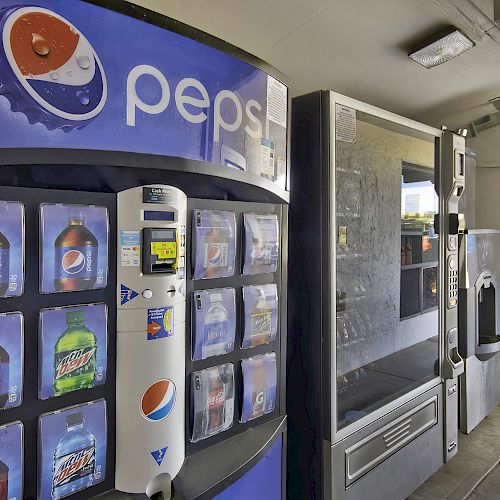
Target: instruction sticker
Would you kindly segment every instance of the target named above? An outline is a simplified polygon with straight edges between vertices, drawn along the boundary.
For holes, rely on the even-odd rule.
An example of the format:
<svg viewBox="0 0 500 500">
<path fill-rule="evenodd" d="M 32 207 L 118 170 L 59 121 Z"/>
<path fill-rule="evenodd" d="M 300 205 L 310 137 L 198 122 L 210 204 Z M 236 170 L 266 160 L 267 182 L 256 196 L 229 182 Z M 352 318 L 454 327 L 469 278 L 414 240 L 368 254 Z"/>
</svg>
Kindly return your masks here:
<svg viewBox="0 0 500 500">
<path fill-rule="evenodd" d="M 151 255 L 157 255 L 159 259 L 171 259 L 177 257 L 177 242 L 163 241 L 158 242 L 151 242 Z"/>
<path fill-rule="evenodd" d="M 151 309 L 148 309 L 148 315 L 147 338 L 149 340 L 155 340 L 172 336 L 174 333 L 174 310 L 173 306 L 168 306 Z"/>
<path fill-rule="evenodd" d="M 336 139 L 340 141 L 351 143 L 355 143 L 357 131 L 356 130 L 356 110 L 342 105 L 336 104 Z"/>
<path fill-rule="evenodd" d="M 128 267 L 138 267 L 140 264 L 140 231 L 132 230 L 120 230 L 120 259 L 121 266 Z"/>
<path fill-rule="evenodd" d="M 268 76 L 267 83 L 267 120 L 271 121 L 286 128 L 287 124 L 287 87 L 279 81 L 271 76 Z"/>
<path fill-rule="evenodd" d="M 272 141 L 267 139 L 261 139 L 261 174 L 270 177 L 275 177 L 275 153 L 274 146 Z"/>
</svg>

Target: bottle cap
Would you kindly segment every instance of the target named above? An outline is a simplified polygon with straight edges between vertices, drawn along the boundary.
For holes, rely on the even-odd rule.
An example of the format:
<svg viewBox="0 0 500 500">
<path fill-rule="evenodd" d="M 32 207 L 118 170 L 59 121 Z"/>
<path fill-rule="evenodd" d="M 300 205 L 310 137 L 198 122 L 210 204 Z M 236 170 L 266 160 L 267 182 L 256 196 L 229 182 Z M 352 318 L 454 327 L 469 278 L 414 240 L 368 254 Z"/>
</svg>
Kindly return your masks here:
<svg viewBox="0 0 500 500">
<path fill-rule="evenodd" d="M 66 320 L 68 325 L 74 323 L 80 323 L 84 321 L 84 315 L 83 311 L 74 311 L 70 312 L 66 312 Z"/>
<path fill-rule="evenodd" d="M 68 213 L 68 221 L 81 221 L 85 222 L 85 219 L 82 207 L 70 207 Z"/>
<path fill-rule="evenodd" d="M 79 30 L 56 12 L 45 8 L 28 5 L 0 8 L 0 93 L 10 101 L 12 111 L 25 114 L 30 124 L 41 123 L 49 130 L 60 129 L 66 132 L 83 127 L 94 119 L 104 107 L 107 97 L 107 84 L 103 67 L 94 48 Z M 44 35 L 47 31 L 51 34 L 50 39 Z"/>
<path fill-rule="evenodd" d="M 71 414 L 66 417 L 66 427 L 72 427 L 74 426 L 83 424 L 85 420 L 83 414 L 80 412 L 72 414 Z"/>
</svg>

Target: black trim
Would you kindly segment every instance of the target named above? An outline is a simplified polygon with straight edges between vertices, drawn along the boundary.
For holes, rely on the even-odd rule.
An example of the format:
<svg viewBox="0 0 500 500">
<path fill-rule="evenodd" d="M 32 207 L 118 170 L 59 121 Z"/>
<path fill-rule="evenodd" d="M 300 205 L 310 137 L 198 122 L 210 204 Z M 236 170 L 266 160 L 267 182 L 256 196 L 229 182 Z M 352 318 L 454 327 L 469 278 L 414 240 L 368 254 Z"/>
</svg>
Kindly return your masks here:
<svg viewBox="0 0 500 500">
<path fill-rule="evenodd" d="M 251 54 L 215 36 L 157 12 L 134 4 L 123 0 L 84 0 L 85 2 L 120 13 L 178 34 L 185 37 L 190 38 L 206 45 L 222 51 L 247 63 L 263 71 L 279 80 L 289 87 L 290 78 L 271 65 Z"/>
<path fill-rule="evenodd" d="M 118 192 L 138 185 L 137 175 L 147 177 L 148 173 L 136 173 L 135 168 L 163 171 L 158 181 L 165 184 L 165 171 L 169 172 L 168 184 L 174 185 L 185 191 L 190 196 L 266 202 L 288 203 L 290 194 L 271 181 L 256 175 L 243 172 L 216 164 L 206 162 L 175 157 L 140 153 L 78 149 L 39 148 L 1 148 L 0 165 L 17 167 L 9 171 L 5 168 L 0 169 L 0 184 L 13 185 L 24 185 L 28 187 L 53 187 L 61 189 L 75 189 L 74 186 L 93 191 Z M 199 174 L 217 179 L 217 186 L 204 184 L 200 187 Z M 54 167 L 54 176 L 48 176 L 48 171 L 42 174 L 36 171 L 43 165 Z M 23 178 L 18 166 L 24 166 L 29 170 Z M 80 169 L 75 178 L 71 178 L 70 168 Z M 107 176 L 104 167 L 118 167 Z M 57 171 L 56 166 L 64 166 L 63 176 Z M 93 175 L 100 178 L 100 182 L 94 187 L 96 183 L 95 179 L 88 179 Z M 134 168 L 134 171 L 126 171 L 126 167 Z M 149 182 L 157 182 L 148 176 Z M 88 167 L 98 167 L 94 171 Z M 178 184 L 171 184 L 177 180 Z"/>
</svg>

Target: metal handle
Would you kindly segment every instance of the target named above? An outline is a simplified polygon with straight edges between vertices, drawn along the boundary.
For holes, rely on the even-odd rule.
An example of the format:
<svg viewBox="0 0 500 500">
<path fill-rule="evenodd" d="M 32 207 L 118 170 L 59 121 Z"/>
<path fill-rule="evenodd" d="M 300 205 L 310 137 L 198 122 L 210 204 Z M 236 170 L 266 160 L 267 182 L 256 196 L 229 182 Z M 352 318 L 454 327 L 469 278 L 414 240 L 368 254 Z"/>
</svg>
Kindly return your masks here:
<svg viewBox="0 0 500 500">
<path fill-rule="evenodd" d="M 445 379 L 453 379 L 464 373 L 464 362 L 458 351 L 458 338 L 457 329 L 455 327 L 446 333 L 446 344 L 445 357 L 443 369 L 443 375 Z"/>
</svg>

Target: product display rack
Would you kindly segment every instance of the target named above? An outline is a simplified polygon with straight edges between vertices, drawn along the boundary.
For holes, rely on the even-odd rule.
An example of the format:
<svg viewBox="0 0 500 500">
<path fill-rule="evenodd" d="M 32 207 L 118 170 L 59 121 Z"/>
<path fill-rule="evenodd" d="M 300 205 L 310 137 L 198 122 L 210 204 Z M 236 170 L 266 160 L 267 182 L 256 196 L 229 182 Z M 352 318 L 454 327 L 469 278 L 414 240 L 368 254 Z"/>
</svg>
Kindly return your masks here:
<svg viewBox="0 0 500 500">
<path fill-rule="evenodd" d="M 116 250 L 116 238 L 114 225 L 110 224 L 108 252 L 108 279 L 106 288 L 100 289 L 60 293 L 44 294 L 39 293 L 39 252 L 40 246 L 39 207 L 41 203 L 72 203 L 100 205 L 107 207 L 110 220 L 116 220 L 115 194 L 66 191 L 44 189 L 0 187 L 0 199 L 7 201 L 19 201 L 25 205 L 25 265 L 24 294 L 19 297 L 0 298 L 0 313 L 19 311 L 24 315 L 24 383 L 22 404 L 17 407 L 0 411 L 0 426 L 18 420 L 24 424 L 24 500 L 37 498 L 38 483 L 40 466 L 38 452 L 38 417 L 43 414 L 100 399 L 106 399 L 108 422 L 115 422 L 115 390 L 114 386 L 116 353 L 115 330 Z M 49 399 L 41 400 L 38 396 L 39 313 L 41 309 L 64 306 L 88 304 L 99 302 L 108 304 L 108 358 L 106 383 L 89 389 L 82 389 Z M 112 488 L 114 484 L 114 460 L 115 438 L 113 425 L 108 425 L 107 439 L 106 473 L 104 481 L 72 495 L 72 499 L 83 500 Z"/>
</svg>

